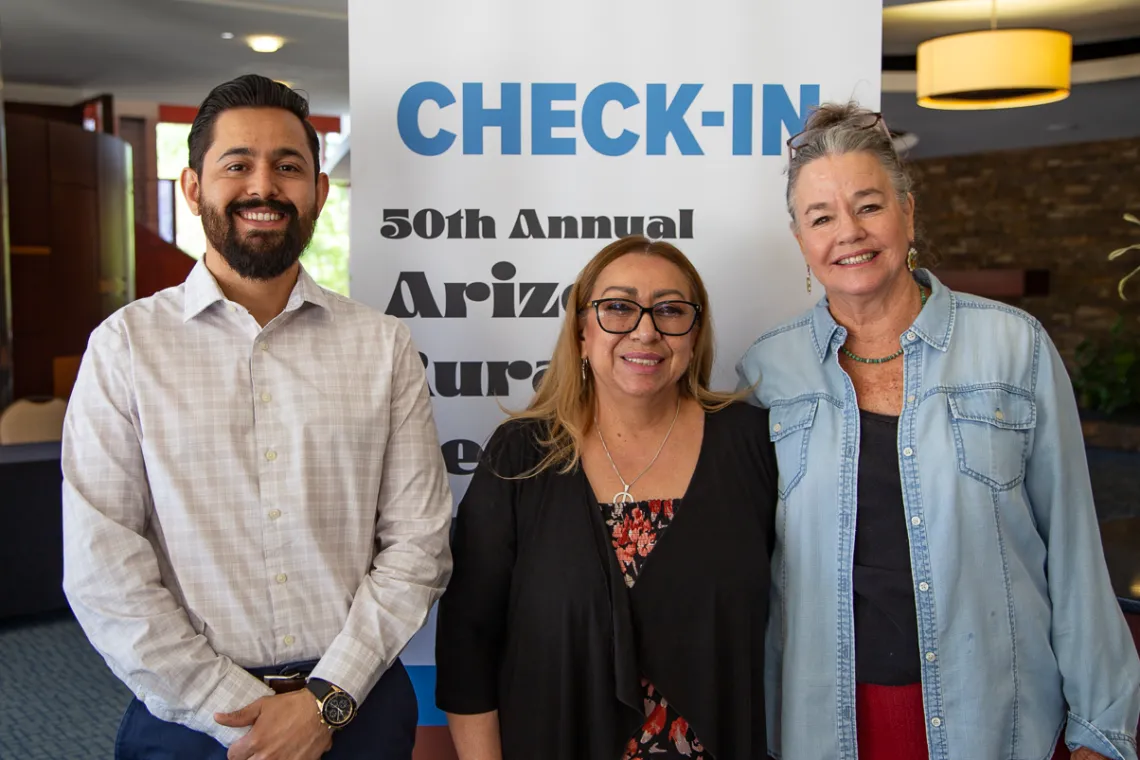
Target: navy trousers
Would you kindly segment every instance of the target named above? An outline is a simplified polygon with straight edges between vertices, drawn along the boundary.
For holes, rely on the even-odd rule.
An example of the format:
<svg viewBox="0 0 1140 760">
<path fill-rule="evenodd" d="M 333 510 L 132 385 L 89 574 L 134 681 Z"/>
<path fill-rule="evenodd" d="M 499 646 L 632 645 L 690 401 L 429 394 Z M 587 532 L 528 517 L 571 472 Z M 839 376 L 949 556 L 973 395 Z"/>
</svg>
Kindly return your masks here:
<svg viewBox="0 0 1140 760">
<path fill-rule="evenodd" d="M 334 734 L 332 749 L 323 756 L 324 760 L 411 760 L 418 720 L 418 707 L 410 679 L 401 662 L 397 660 L 386 672 L 361 706 L 357 715 L 349 725 Z M 225 760 L 227 749 L 211 737 L 178 724 L 164 721 L 154 717 L 140 701 L 135 699 L 129 705 L 120 724 L 115 747 L 115 760 Z"/>
</svg>

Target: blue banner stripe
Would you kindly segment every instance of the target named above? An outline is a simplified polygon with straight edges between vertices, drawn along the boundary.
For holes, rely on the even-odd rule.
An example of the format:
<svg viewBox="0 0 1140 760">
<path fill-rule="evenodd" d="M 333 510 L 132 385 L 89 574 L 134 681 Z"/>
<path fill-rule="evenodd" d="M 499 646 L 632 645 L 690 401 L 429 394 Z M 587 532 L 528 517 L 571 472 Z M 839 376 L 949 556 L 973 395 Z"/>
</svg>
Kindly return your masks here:
<svg viewBox="0 0 1140 760">
<path fill-rule="evenodd" d="M 416 694 L 419 711 L 419 726 L 447 726 L 446 715 L 435 706 L 436 666 L 405 666 L 411 680 Z"/>
</svg>

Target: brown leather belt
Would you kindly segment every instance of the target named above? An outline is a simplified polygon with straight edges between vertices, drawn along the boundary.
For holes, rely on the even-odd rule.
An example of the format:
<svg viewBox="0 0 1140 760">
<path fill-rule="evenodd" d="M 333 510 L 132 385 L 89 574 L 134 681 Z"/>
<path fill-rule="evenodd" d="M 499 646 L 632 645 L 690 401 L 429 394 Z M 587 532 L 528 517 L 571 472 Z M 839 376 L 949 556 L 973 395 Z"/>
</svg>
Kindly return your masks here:
<svg viewBox="0 0 1140 760">
<path fill-rule="evenodd" d="M 317 660 L 260 668 L 249 669 L 250 673 L 261 680 L 277 694 L 283 694 L 299 690 L 305 687 L 307 677 L 316 665 Z"/>
<path fill-rule="evenodd" d="M 275 693 L 280 694 L 288 693 L 305 688 L 306 682 L 306 676 L 299 674 L 277 675 L 263 675 L 262 679 Z"/>
</svg>

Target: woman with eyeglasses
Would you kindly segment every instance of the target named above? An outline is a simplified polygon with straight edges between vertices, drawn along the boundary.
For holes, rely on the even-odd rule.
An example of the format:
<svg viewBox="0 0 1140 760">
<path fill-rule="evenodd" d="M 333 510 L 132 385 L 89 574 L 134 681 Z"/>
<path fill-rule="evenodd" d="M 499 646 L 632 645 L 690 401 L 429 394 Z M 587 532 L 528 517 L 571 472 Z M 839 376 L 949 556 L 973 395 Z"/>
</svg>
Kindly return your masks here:
<svg viewBox="0 0 1140 760">
<path fill-rule="evenodd" d="M 880 115 L 850 104 L 820 106 L 790 143 L 786 206 L 809 273 L 823 285 L 825 295 L 811 312 L 760 337 L 743 358 L 739 370 L 761 405 L 770 409 L 769 434 L 776 448 L 779 476 L 772 616 L 768 637 L 768 706 L 772 754 L 785 758 L 889 760 L 1042 760 L 1057 757 L 1137 759 L 1135 736 L 1140 705 L 1140 662 L 1105 569 L 1074 393 L 1057 351 L 1037 320 L 1017 308 L 946 289 L 931 272 L 916 267 L 914 203 L 909 179 Z"/>
<path fill-rule="evenodd" d="M 436 646 L 438 706 L 445 710 L 460 760 L 659 760 L 753 760 L 766 757 L 763 693 L 763 643 L 767 614 L 776 474 L 765 411 L 709 389 L 714 343 L 708 297 L 700 277 L 685 255 L 667 243 L 634 236 L 609 244 L 588 263 L 576 281 L 550 365 L 531 404 L 495 431 L 458 510 L 453 536 L 454 572 L 439 609 Z"/>
</svg>

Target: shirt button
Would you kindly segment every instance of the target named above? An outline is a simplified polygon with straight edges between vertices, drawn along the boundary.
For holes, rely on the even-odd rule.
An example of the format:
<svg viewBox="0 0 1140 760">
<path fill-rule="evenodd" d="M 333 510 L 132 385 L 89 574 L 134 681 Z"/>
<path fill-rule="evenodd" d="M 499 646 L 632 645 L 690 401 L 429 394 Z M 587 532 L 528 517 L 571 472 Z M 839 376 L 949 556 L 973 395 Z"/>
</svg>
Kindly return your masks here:
<svg viewBox="0 0 1140 760">
<path fill-rule="evenodd" d="M 280 584 L 284 584 L 287 580 L 287 575 L 284 573 L 280 573 L 276 575 L 275 581 Z"/>
<path fill-rule="evenodd" d="M 936 659 L 936 655 L 932 652 L 928 652 L 925 656 L 926 661 L 933 663 Z"/>
<path fill-rule="evenodd" d="M 907 403 L 914 403 L 916 399 L 915 395 L 911 394 L 907 396 Z"/>
<path fill-rule="evenodd" d="M 231 313 L 235 313 L 237 312 L 237 308 L 235 305 L 231 304 L 227 307 Z"/>
<path fill-rule="evenodd" d="M 915 341 L 916 339 L 916 335 L 913 331 L 906 333 L 906 339 L 911 342 Z"/>
<path fill-rule="evenodd" d="M 773 432 L 780 432 L 782 428 L 782 426 L 780 423 L 776 423 L 772 428 Z"/>
<path fill-rule="evenodd" d="M 286 635 L 283 639 L 284 644 L 287 646 L 292 646 L 295 642 L 295 637 L 291 635 Z"/>
<path fill-rule="evenodd" d="M 278 509 L 273 509 L 268 512 L 268 517 L 273 520 L 278 519 L 281 515 L 281 511 Z"/>
<path fill-rule="evenodd" d="M 930 585 L 926 582 L 921 582 L 919 585 L 919 589 L 924 592 L 929 591 Z"/>
<path fill-rule="evenodd" d="M 913 456 L 914 452 L 912 448 L 911 447 L 907 447 L 902 450 L 904 451 L 903 452 L 904 456 L 909 457 Z"/>
<path fill-rule="evenodd" d="M 269 462 L 275 461 L 277 457 L 277 453 L 272 450 L 266 451 L 265 457 Z"/>
<path fill-rule="evenodd" d="M 911 518 L 911 522 L 913 526 L 920 526 L 922 521 L 920 517 L 916 516 L 915 516 Z"/>
<path fill-rule="evenodd" d="M 268 351 L 269 350 L 269 346 L 268 342 L 261 342 L 259 346 L 260 350 L 264 351 Z"/>
<path fill-rule="evenodd" d="M 931 719 L 931 725 L 936 728 L 940 727 L 942 723 L 941 719 L 939 717 L 935 717 Z"/>
<path fill-rule="evenodd" d="M 1000 409 L 996 409 L 998 410 L 995 410 L 995 418 L 1000 421 L 1005 419 L 1004 418 L 1004 414 Z"/>
<path fill-rule="evenodd" d="M 272 398 L 271 394 L 267 392 L 261 394 L 261 400 L 266 403 L 271 402 Z"/>
</svg>

